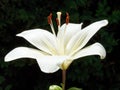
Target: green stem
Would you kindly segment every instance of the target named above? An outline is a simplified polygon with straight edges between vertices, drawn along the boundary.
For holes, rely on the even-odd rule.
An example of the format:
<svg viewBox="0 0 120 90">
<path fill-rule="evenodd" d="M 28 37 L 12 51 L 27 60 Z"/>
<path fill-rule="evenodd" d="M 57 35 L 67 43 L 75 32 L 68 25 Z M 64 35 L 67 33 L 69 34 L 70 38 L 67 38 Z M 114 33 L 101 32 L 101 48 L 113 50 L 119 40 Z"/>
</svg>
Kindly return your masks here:
<svg viewBox="0 0 120 90">
<path fill-rule="evenodd" d="M 66 80 L 66 70 L 62 70 L 62 90 L 65 90 Z"/>
</svg>

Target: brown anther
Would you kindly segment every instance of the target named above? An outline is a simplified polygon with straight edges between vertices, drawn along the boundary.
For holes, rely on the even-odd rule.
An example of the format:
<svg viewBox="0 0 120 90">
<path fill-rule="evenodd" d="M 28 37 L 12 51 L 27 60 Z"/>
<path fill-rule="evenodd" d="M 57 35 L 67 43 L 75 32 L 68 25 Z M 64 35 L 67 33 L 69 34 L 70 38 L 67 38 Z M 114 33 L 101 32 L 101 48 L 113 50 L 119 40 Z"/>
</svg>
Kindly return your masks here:
<svg viewBox="0 0 120 90">
<path fill-rule="evenodd" d="M 69 15 L 66 11 L 66 24 L 70 23 L 69 22 Z"/>
<path fill-rule="evenodd" d="M 48 17 L 48 24 L 51 24 L 52 20 L 52 13 L 50 13 L 50 15 Z"/>
<path fill-rule="evenodd" d="M 52 14 L 51 12 L 49 16 L 51 17 L 52 20 Z"/>
<path fill-rule="evenodd" d="M 50 16 L 47 17 L 48 20 L 48 24 L 51 24 L 51 20 Z"/>
<path fill-rule="evenodd" d="M 66 11 L 66 16 L 70 17 L 69 16 L 69 13 L 67 12 Z"/>
<path fill-rule="evenodd" d="M 59 27 L 60 24 L 58 18 L 56 18 L 56 22 Z"/>
</svg>

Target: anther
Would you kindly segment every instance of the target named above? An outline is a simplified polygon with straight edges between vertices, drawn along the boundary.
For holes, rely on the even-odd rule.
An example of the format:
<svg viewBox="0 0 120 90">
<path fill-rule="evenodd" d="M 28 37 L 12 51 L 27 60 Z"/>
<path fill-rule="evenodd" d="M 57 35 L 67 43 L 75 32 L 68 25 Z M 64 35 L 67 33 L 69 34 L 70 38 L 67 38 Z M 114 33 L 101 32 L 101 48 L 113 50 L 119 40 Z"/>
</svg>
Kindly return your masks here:
<svg viewBox="0 0 120 90">
<path fill-rule="evenodd" d="M 50 15 L 48 17 L 48 23 L 50 26 L 54 35 L 56 36 L 55 31 L 53 26 L 52 17 L 52 13 L 50 13 Z"/>
<path fill-rule="evenodd" d="M 56 18 L 56 22 L 59 27 L 60 24 L 58 18 Z"/>
<path fill-rule="evenodd" d="M 50 13 L 50 15 L 48 17 L 48 24 L 51 24 L 52 22 L 52 13 Z"/>
<path fill-rule="evenodd" d="M 66 24 L 70 23 L 69 22 L 69 15 L 66 11 Z"/>
</svg>

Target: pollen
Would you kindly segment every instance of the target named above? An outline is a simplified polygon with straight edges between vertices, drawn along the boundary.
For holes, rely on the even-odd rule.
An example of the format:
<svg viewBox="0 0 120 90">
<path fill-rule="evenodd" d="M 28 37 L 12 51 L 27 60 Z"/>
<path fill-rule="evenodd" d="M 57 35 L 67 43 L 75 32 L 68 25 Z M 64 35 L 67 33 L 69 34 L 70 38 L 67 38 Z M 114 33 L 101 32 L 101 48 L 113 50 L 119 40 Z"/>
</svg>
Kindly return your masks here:
<svg viewBox="0 0 120 90">
<path fill-rule="evenodd" d="M 50 15 L 48 17 L 48 24 L 51 24 L 52 22 L 52 13 L 50 13 Z"/>
<path fill-rule="evenodd" d="M 56 18 L 56 22 L 59 27 L 60 24 L 58 18 Z"/>
<path fill-rule="evenodd" d="M 66 24 L 70 23 L 69 22 L 69 15 L 66 11 Z"/>
</svg>

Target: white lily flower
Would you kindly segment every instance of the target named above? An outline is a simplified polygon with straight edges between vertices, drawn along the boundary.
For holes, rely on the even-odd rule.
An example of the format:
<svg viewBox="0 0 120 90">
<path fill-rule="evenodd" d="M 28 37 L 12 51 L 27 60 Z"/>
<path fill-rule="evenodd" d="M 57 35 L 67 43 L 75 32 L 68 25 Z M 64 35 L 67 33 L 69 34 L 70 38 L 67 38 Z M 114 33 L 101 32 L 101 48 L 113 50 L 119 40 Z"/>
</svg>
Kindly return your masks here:
<svg viewBox="0 0 120 90">
<path fill-rule="evenodd" d="M 52 22 L 52 15 L 51 13 L 49 17 L 48 15 L 48 22 L 50 25 L 53 33 L 43 29 L 34 29 L 21 32 L 23 33 L 17 34 L 17 36 L 22 37 L 25 39 L 37 48 L 39 49 L 34 49 L 26 47 L 18 47 L 9 52 L 5 57 L 5 62 L 10 61 L 21 58 L 31 58 L 36 59 L 41 70 L 46 73 L 51 73 L 55 72 L 60 69 L 65 70 L 66 70 L 73 61 L 79 58 L 92 55 L 98 55 L 102 58 L 100 59 L 104 59 L 106 55 L 106 52 L 104 48 L 101 44 L 97 42 L 89 46 L 85 47 L 85 46 L 94 34 L 104 26 L 105 26 L 109 23 L 108 22 L 107 20 L 103 20 L 95 22 L 86 27 L 82 29 L 81 30 L 82 24 L 83 23 L 79 24 L 69 23 L 69 16 L 67 13 L 66 22 L 66 23 L 61 26 L 60 23 L 61 17 L 61 13 L 59 12 L 56 14 L 58 15 L 57 20 L 58 27 L 58 31 L 57 35 L 56 35 Z"/>
</svg>

